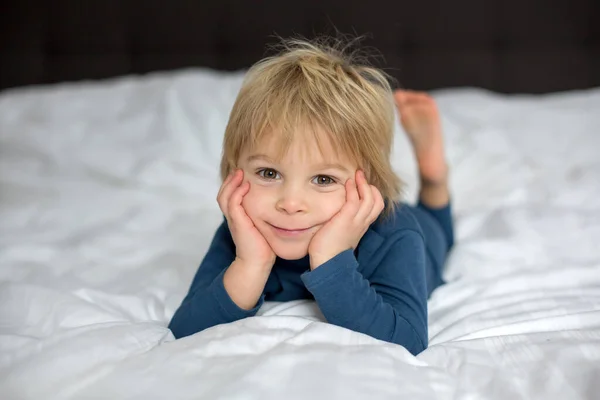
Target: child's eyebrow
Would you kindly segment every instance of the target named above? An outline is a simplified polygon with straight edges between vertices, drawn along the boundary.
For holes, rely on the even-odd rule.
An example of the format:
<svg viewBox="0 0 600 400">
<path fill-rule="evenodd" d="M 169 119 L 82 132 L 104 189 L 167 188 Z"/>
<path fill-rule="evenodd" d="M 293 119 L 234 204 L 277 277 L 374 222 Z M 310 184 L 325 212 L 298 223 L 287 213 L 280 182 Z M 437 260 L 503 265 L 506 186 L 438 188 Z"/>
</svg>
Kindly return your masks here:
<svg viewBox="0 0 600 400">
<path fill-rule="evenodd" d="M 317 170 L 322 170 L 335 169 L 339 170 L 343 172 L 349 173 L 353 172 L 346 167 L 339 163 L 323 163 L 314 165 L 312 169 Z M 271 164 L 277 164 L 277 162 L 270 157 L 264 154 L 256 154 L 248 156 L 247 161 L 249 163 L 256 161 L 265 161 Z"/>
<path fill-rule="evenodd" d="M 254 154 L 256 155 L 252 155 L 247 158 L 247 162 L 260 161 L 260 160 L 269 162 L 270 163 L 274 164 L 276 163 L 273 159 L 266 155 L 262 154 Z"/>
<path fill-rule="evenodd" d="M 337 163 L 322 163 L 324 164 L 319 164 L 315 166 L 315 169 L 318 170 L 336 169 L 340 170 L 344 172 L 350 173 L 351 171 L 346 167 L 341 164 Z"/>
</svg>

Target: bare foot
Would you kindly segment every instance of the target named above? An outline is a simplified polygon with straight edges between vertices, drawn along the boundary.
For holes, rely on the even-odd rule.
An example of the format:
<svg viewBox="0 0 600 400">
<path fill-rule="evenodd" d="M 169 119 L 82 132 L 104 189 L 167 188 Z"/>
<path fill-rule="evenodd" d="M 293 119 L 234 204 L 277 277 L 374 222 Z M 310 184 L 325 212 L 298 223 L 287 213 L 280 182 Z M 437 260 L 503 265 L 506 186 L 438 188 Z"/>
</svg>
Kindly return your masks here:
<svg viewBox="0 0 600 400">
<path fill-rule="evenodd" d="M 424 92 L 419 92 L 403 90 L 396 90 L 394 94 L 402 125 L 413 146 L 418 165 L 421 181 L 421 200 L 427 205 L 434 207 L 443 206 L 449 202 L 448 177 L 448 168 L 445 156 L 441 123 L 438 109 L 434 99 Z"/>
</svg>

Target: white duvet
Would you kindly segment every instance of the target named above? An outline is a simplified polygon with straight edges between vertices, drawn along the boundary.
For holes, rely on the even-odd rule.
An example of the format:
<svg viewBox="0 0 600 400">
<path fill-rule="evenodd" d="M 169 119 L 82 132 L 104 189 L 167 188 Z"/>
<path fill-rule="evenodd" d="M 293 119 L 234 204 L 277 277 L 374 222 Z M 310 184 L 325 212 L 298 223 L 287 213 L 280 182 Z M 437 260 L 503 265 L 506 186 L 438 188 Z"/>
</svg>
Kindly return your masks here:
<svg viewBox="0 0 600 400">
<path fill-rule="evenodd" d="M 257 317 L 215 327 L 176 342 L 166 326 L 186 292 L 221 217 L 215 200 L 222 133 L 243 74 L 190 70 L 142 77 L 14 90 L 0 93 L 0 398 L 5 399 L 428 399 L 599 399 L 600 390 L 600 89 L 541 96 L 503 96 L 473 89 L 434 91 L 442 113 L 450 162 L 458 241 L 447 268 L 448 284 L 438 289 L 429 302 L 430 347 L 416 358 L 397 346 L 321 322 L 318 309 L 313 302 L 267 303 Z M 394 165 L 407 183 L 406 199 L 416 197 L 415 169 L 406 139 L 398 128 Z"/>
</svg>

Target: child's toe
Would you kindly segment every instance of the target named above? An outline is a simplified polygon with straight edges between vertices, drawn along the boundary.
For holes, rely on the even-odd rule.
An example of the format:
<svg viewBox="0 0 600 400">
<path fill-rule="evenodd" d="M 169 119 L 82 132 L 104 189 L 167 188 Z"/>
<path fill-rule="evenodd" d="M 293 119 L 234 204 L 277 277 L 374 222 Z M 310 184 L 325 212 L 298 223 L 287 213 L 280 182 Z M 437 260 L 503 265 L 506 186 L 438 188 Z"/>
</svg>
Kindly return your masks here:
<svg viewBox="0 0 600 400">
<path fill-rule="evenodd" d="M 396 103 L 398 107 L 402 107 L 405 103 L 407 99 L 406 93 L 402 90 L 398 89 L 394 91 L 394 98 Z"/>
</svg>

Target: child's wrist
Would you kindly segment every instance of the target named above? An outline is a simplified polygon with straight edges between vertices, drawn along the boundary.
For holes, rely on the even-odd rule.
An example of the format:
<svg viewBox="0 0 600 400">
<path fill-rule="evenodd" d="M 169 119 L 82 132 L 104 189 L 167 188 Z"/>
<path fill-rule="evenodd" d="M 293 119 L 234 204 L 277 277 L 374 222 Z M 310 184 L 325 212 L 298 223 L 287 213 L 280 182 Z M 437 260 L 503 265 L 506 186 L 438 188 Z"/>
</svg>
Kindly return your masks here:
<svg viewBox="0 0 600 400">
<path fill-rule="evenodd" d="M 274 264 L 274 260 L 272 261 L 260 262 L 248 260 L 245 260 L 241 258 L 236 256 L 235 260 L 233 261 L 232 266 L 235 264 L 237 269 L 238 268 L 245 271 L 251 272 L 250 271 L 254 272 L 270 274 L 270 272 Z"/>
<path fill-rule="evenodd" d="M 313 270 L 324 264 L 342 252 L 343 251 L 339 251 L 334 254 L 333 253 L 325 254 L 309 254 L 310 268 L 312 270 Z"/>
<path fill-rule="evenodd" d="M 260 264 L 245 264 L 243 260 L 236 258 L 231 264 L 225 273 L 223 278 L 223 282 L 225 289 L 234 303 L 239 307 L 246 310 L 254 308 L 264 289 L 264 287 L 269 276 L 271 268 Z"/>
</svg>

